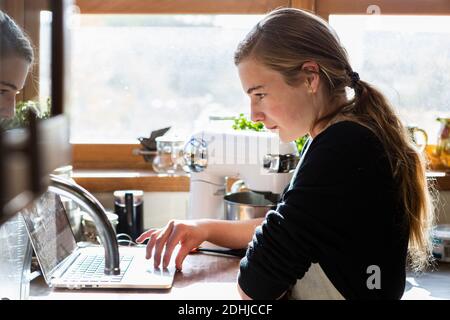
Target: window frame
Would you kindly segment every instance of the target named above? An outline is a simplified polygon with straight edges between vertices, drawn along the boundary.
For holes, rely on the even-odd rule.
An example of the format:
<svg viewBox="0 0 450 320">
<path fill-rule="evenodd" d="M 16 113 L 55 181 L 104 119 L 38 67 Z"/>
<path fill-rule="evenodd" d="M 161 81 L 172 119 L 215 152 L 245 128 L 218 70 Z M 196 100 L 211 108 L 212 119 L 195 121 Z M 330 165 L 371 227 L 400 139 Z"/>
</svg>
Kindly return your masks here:
<svg viewBox="0 0 450 320">
<path fill-rule="evenodd" d="M 144 13 L 165 14 L 263 14 L 279 7 L 291 7 L 304 9 L 316 14 L 327 20 L 330 14 L 365 14 L 369 5 L 376 5 L 380 7 L 382 14 L 450 15 L 450 2 L 446 0 L 430 0 L 425 2 L 420 0 L 338 0 L 268 0 L 264 1 L 256 0 L 107 0 L 75 0 L 75 4 L 79 7 L 81 13 L 90 14 L 140 14 Z M 137 142 L 133 144 L 119 144 L 115 143 L 93 144 L 76 143 L 72 144 L 74 169 L 118 170 L 122 169 L 135 170 L 147 170 L 152 171 L 151 165 L 140 156 L 133 154 L 133 149 L 137 149 L 141 146 Z M 33 75 L 39 75 L 39 11 L 49 8 L 49 0 L 0 0 L 0 5 L 21 25 L 31 38 L 36 49 L 36 63 L 33 69 Z M 28 79 L 24 89 L 18 99 L 34 99 L 39 94 L 35 76 Z M 442 190 L 450 190 L 450 175 L 442 177 L 437 175 L 438 188 Z"/>
</svg>

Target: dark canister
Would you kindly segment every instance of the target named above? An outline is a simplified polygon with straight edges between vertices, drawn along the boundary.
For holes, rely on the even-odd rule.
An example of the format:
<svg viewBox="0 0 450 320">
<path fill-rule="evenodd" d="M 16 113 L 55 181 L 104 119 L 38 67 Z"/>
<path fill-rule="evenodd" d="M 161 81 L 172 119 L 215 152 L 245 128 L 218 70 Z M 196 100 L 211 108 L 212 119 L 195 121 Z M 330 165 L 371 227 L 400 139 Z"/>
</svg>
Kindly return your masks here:
<svg viewBox="0 0 450 320">
<path fill-rule="evenodd" d="M 130 236 L 134 241 L 143 231 L 143 190 L 118 190 L 114 192 L 114 200 L 115 212 L 118 216 L 118 220 L 117 233 L 124 233 Z"/>
</svg>

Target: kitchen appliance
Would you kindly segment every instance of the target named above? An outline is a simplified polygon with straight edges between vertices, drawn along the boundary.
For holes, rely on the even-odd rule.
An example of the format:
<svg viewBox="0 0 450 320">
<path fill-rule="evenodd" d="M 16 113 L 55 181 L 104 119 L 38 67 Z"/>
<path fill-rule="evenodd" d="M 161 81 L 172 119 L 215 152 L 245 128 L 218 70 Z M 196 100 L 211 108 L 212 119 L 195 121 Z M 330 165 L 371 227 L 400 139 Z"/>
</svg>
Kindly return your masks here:
<svg viewBox="0 0 450 320">
<path fill-rule="evenodd" d="M 282 143 L 275 132 L 238 131 L 229 129 L 231 131 L 220 131 L 208 130 L 199 132 L 191 136 L 185 146 L 184 151 L 185 170 L 191 173 L 189 203 L 187 218 L 192 219 L 207 218 L 226 219 L 224 207 L 225 185 L 226 177 L 238 177 L 244 181 L 248 189 L 262 197 L 275 203 L 291 179 L 299 158 L 295 143 Z M 232 218 L 239 218 L 237 214 Z"/>
<path fill-rule="evenodd" d="M 132 239 L 136 239 L 143 231 L 143 190 L 118 190 L 114 192 L 114 202 L 115 212 L 118 216 L 118 221 L 117 232 L 118 234 L 122 233 L 126 234 L 132 238 Z"/>
</svg>

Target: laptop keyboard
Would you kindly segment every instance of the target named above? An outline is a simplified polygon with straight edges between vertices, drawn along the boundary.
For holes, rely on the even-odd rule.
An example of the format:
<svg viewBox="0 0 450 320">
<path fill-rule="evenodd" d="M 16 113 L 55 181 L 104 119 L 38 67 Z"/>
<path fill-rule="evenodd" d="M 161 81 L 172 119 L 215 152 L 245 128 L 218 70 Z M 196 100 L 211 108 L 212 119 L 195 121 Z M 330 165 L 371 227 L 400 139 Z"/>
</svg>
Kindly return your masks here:
<svg viewBox="0 0 450 320">
<path fill-rule="evenodd" d="M 104 256 L 96 255 L 86 255 L 79 258 L 64 276 L 62 280 L 65 282 L 90 282 L 88 283 L 97 282 L 120 282 L 128 268 L 131 263 L 133 256 L 120 256 L 120 275 L 104 275 Z"/>
</svg>

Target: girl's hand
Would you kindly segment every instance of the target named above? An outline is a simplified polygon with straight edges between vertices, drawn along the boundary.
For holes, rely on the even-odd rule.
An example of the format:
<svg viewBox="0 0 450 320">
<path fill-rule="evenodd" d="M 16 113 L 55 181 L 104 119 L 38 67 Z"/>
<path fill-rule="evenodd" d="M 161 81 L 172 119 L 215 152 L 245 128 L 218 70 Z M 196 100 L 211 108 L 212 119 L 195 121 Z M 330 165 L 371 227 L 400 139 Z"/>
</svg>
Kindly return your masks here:
<svg viewBox="0 0 450 320">
<path fill-rule="evenodd" d="M 171 220 L 165 227 L 158 229 L 150 229 L 139 236 L 136 240 L 136 242 L 141 243 L 148 239 L 149 239 L 146 249 L 146 259 L 150 259 L 154 248 L 154 267 L 159 267 L 163 250 L 164 248 L 163 265 L 166 269 L 171 259 L 171 256 L 177 244 L 181 244 L 175 261 L 175 265 L 178 271 L 182 269 L 182 264 L 185 258 L 191 251 L 199 246 L 202 242 L 206 241 L 208 237 L 205 226 L 194 220 Z"/>
</svg>

